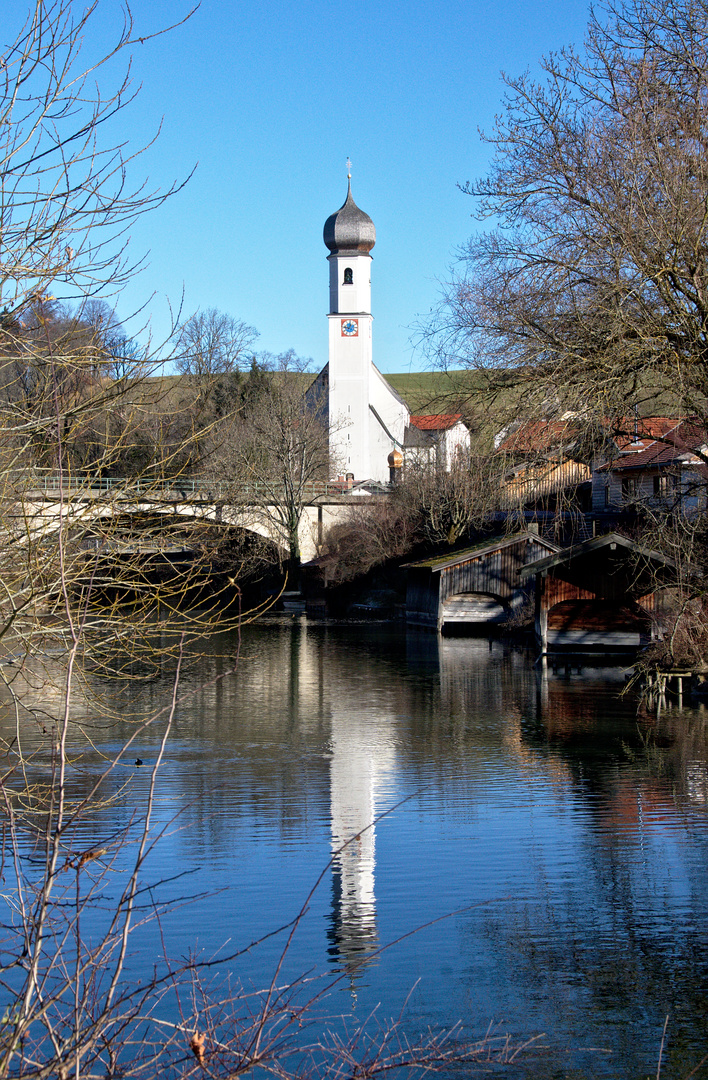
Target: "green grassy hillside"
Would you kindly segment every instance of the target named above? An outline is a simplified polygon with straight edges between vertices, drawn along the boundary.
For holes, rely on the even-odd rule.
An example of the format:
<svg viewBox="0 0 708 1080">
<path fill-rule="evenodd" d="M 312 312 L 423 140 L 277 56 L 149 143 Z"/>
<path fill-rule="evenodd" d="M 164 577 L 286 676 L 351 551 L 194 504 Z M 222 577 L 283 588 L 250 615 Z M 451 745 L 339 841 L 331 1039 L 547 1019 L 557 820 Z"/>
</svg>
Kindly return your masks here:
<svg viewBox="0 0 708 1080">
<path fill-rule="evenodd" d="M 461 404 L 469 395 L 471 379 L 470 373 L 463 371 L 444 372 L 436 371 L 417 372 L 388 374 L 384 376 L 391 386 L 404 400 L 413 414 L 441 413 L 461 411 Z"/>
</svg>

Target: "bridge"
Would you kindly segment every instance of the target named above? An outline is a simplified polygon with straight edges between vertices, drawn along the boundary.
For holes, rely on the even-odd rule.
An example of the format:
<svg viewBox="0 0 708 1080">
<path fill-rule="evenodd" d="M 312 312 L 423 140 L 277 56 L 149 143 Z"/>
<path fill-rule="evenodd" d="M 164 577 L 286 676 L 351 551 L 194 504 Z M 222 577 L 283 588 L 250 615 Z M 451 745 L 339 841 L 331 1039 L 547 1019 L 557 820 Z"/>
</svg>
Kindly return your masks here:
<svg viewBox="0 0 708 1080">
<path fill-rule="evenodd" d="M 125 515 L 156 514 L 218 524 L 253 532 L 269 540 L 287 556 L 287 546 L 283 527 L 279 524 L 273 484 L 261 481 L 230 481 L 183 477 L 153 478 L 89 477 L 29 473 L 15 476 L 12 493 L 21 500 L 23 517 L 32 521 L 34 530 L 50 533 L 68 519 L 77 524 Z M 387 488 L 381 485 L 357 484 L 347 481 L 326 482 L 310 481 L 301 486 L 303 505 L 298 531 L 302 561 L 308 561 L 318 555 L 327 532 L 332 526 L 345 520 L 352 506 L 370 505 L 372 499 L 386 496 Z M 155 551 L 156 547 L 148 542 L 135 546 L 136 550 Z"/>
</svg>

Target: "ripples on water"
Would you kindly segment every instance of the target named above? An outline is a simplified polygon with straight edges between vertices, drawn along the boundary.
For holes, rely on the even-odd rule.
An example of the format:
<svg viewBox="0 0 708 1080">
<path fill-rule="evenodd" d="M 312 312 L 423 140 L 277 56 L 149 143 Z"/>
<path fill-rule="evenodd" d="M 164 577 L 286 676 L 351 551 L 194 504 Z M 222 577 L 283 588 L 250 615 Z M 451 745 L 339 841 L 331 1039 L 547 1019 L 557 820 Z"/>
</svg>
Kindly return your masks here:
<svg viewBox="0 0 708 1080">
<path fill-rule="evenodd" d="M 326 873 L 288 957 L 287 971 L 346 972 L 327 1004 L 329 1011 L 365 1017 L 379 1001 L 383 1017 L 397 1014 L 407 995 L 410 1028 L 459 1021 L 475 1036 L 492 1024 L 520 1039 L 543 1032 L 547 1048 L 509 1069 L 505 1076 L 641 1077 L 655 1073 L 664 1018 L 670 1016 L 663 1077 L 685 1077 L 708 1051 L 707 739 L 705 709 L 668 710 L 658 723 L 636 719 L 636 702 L 619 698 L 625 675 L 619 667 L 543 670 L 519 647 L 476 639 L 444 639 L 395 627 L 327 626 L 273 620 L 244 631 L 237 670 L 205 688 L 204 681 L 232 669 L 238 641 L 227 635 L 206 646 L 210 654 L 189 670 L 159 785 L 159 818 L 181 814 L 150 860 L 154 878 L 193 871 L 174 891 L 209 893 L 164 920 L 164 939 L 170 955 L 242 947 L 293 917 L 333 851 L 358 833 Z M 265 985 L 281 946 L 272 938 L 234 965 L 245 984 Z M 135 748 L 147 768 L 133 770 L 124 813 L 143 799 L 157 745 L 154 735 Z M 167 676 L 130 689 L 130 709 L 139 715 L 163 704 L 171 686 Z M 159 959 L 161 946 L 153 931 L 139 936 L 130 960 L 135 972 Z M 103 731 L 103 747 L 111 751 L 128 729 Z M 381 954 L 373 951 L 418 927 L 419 931 Z M 374 817 L 395 806 L 372 828 Z"/>
</svg>

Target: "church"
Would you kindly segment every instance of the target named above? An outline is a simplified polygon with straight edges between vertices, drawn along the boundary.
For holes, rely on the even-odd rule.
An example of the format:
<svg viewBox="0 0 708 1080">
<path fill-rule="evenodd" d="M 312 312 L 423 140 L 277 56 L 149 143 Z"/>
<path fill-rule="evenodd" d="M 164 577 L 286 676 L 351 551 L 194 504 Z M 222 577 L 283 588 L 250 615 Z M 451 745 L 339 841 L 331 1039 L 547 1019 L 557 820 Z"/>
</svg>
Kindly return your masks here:
<svg viewBox="0 0 708 1080">
<path fill-rule="evenodd" d="M 469 451 L 469 433 L 459 415 L 440 415 L 412 416 L 405 402 L 394 390 L 373 363 L 371 296 L 372 249 L 376 240 L 374 222 L 354 203 L 349 172 L 347 196 L 343 205 L 326 219 L 323 235 L 329 266 L 329 361 L 316 380 L 317 387 L 326 401 L 330 434 L 330 457 L 334 474 L 361 482 L 388 483 L 413 463 L 442 465 L 449 470 L 453 461 Z"/>
</svg>

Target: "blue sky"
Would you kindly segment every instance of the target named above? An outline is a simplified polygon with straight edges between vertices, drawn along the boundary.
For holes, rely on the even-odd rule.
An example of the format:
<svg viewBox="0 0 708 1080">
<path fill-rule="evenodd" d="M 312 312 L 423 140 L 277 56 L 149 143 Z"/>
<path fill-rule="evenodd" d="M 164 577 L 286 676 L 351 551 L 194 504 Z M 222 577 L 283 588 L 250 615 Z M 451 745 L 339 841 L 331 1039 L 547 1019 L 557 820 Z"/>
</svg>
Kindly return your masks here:
<svg viewBox="0 0 708 1080">
<path fill-rule="evenodd" d="M 378 232 L 371 278 L 375 361 L 382 371 L 403 371 L 423 365 L 408 345 L 412 326 L 433 304 L 456 249 L 474 229 L 472 201 L 455 186 L 484 172 L 490 154 L 477 129 L 490 128 L 502 94 L 500 69 L 515 74 L 567 43 L 581 44 L 588 12 L 585 0 L 498 0 L 493 4 L 479 0 L 350 0 L 333 4 L 330 0 L 204 1 L 187 24 L 134 50 L 134 77 L 143 87 L 137 103 L 118 122 L 119 133 L 135 145 L 164 123 L 159 141 L 132 169 L 148 175 L 150 185 L 165 187 L 198 166 L 186 189 L 132 229 L 133 254 L 149 250 L 149 267 L 118 302 L 122 317 L 148 299 L 156 339 L 168 326 L 168 302 L 188 313 L 200 307 L 217 307 L 259 328 L 261 348 L 277 352 L 291 347 L 320 366 L 326 362 L 328 274 L 321 226 L 346 197 L 346 158 L 352 157 L 354 199 L 373 219 Z M 189 9 L 181 0 L 136 0 L 132 7 L 139 33 L 149 33 Z M 120 8 L 114 0 L 101 0 L 92 28 L 97 40 L 109 40 Z M 27 5 L 19 0 L 4 0 L 4 28 L 18 22 Z"/>
</svg>

